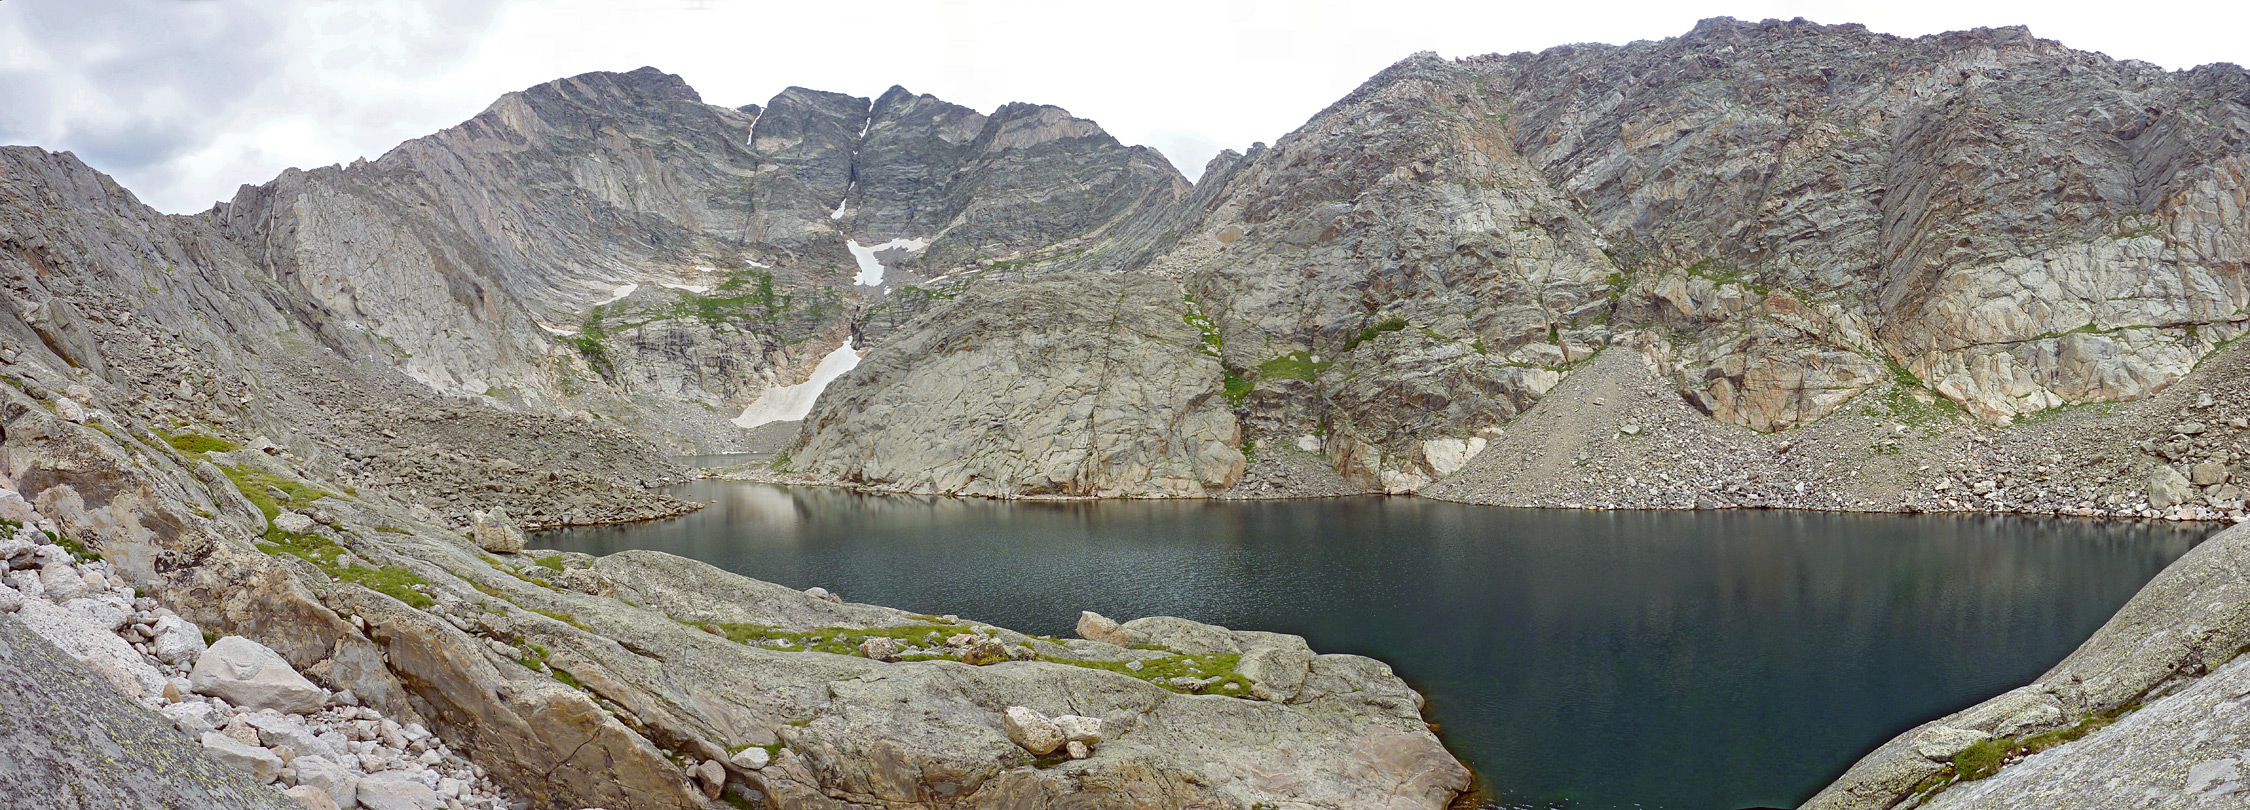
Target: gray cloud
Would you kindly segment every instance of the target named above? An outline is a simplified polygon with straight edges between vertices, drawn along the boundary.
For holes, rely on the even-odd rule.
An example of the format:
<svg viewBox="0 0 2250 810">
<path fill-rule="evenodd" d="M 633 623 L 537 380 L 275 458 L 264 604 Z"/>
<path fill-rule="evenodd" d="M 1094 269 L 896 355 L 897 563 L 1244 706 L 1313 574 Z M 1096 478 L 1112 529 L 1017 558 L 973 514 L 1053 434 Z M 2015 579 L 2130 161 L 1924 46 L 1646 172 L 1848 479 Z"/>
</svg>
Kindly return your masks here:
<svg viewBox="0 0 2250 810">
<path fill-rule="evenodd" d="M 130 173 L 179 157 L 209 135 L 211 124 L 234 110 L 280 67 L 284 57 L 275 41 L 279 27 L 268 10 L 249 5 L 173 0 L 19 0 L 0 7 L 0 24 L 17 28 L 15 34 L 34 49 L 33 64 L 0 70 L 0 87 L 6 87 L 10 101 L 0 113 L 0 128 L 11 140 L 36 139 L 39 145 L 74 151 L 90 163 L 111 172 Z"/>
<path fill-rule="evenodd" d="M 0 141 L 74 152 L 89 164 L 114 176 L 161 208 L 186 210 L 197 196 L 188 186 L 212 186 L 210 174 L 243 172 L 231 182 L 261 182 L 275 170 L 276 153 L 257 142 L 258 127 L 294 122 L 292 162 L 313 154 L 342 160 L 376 140 L 395 142 L 398 134 L 358 113 L 385 100 L 362 98 L 369 75 L 409 83 L 452 67 L 486 35 L 503 3 L 438 0 L 351 0 L 6 0 L 0 8 L 0 97 Z"/>
</svg>

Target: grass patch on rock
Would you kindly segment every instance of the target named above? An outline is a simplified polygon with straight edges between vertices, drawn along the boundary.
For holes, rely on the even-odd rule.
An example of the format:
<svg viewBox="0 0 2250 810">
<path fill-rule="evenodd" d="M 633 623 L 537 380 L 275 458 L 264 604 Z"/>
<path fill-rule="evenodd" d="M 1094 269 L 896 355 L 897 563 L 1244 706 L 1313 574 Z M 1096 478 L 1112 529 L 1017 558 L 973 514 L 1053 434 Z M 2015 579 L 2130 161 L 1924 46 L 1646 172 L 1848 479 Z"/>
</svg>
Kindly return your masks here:
<svg viewBox="0 0 2250 810">
<path fill-rule="evenodd" d="M 1261 378 L 1274 378 L 1291 379 L 1309 382 L 1316 380 L 1319 373 L 1327 368 L 1331 363 L 1313 361 L 1311 353 L 1304 351 L 1298 351 L 1276 357 L 1261 364 L 1258 370 Z"/>
<path fill-rule="evenodd" d="M 416 588 L 427 585 L 427 580 L 402 567 L 394 566 L 371 567 L 343 560 L 346 550 L 327 538 L 318 535 L 289 533 L 271 529 L 263 541 L 257 544 L 259 549 L 270 555 L 287 554 L 307 561 L 336 581 L 356 584 L 391 597 L 418 609 L 432 607 L 436 601 Z"/>
<path fill-rule="evenodd" d="M 176 450 L 183 453 L 196 454 L 215 452 L 227 452 L 237 449 L 237 445 L 224 440 L 195 433 L 172 434 L 159 429 L 152 432 Z"/>
</svg>

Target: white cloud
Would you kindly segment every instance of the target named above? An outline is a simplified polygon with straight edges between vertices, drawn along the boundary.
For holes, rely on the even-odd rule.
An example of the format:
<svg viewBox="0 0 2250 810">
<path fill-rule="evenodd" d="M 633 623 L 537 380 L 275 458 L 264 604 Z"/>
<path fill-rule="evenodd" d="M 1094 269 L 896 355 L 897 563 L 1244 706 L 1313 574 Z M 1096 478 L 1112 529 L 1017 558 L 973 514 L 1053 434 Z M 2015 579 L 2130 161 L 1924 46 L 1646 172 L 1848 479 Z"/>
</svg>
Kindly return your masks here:
<svg viewBox="0 0 2250 810">
<path fill-rule="evenodd" d="M 2250 62 L 2250 44 L 2239 37 L 2250 14 L 2239 5 L 2141 3 L 2129 9 L 2048 2 L 1640 2 L 1597 4 L 1309 0 L 1170 0 L 1120 5 L 1019 0 L 863 0 L 849 4 L 777 4 L 747 0 L 582 0 L 305 2 L 301 0 L 8 0 L 0 3 L 0 141 L 74 150 L 164 211 L 196 210 L 289 167 L 346 162 L 459 122 L 506 92 L 579 72 L 653 66 L 682 75 L 713 104 L 761 103 L 787 84 L 873 96 L 894 83 L 987 111 L 1008 101 L 1050 102 L 1097 121 L 1123 141 L 1155 146 L 1192 178 L 1216 150 L 1274 140 L 1380 69 L 1418 49 L 1459 56 L 1595 41 L 1617 43 L 1679 35 L 1707 16 L 1855 21 L 1888 33 L 1917 35 L 1982 25 L 2028 24 L 2037 36 L 2177 69 L 2214 61 Z"/>
</svg>

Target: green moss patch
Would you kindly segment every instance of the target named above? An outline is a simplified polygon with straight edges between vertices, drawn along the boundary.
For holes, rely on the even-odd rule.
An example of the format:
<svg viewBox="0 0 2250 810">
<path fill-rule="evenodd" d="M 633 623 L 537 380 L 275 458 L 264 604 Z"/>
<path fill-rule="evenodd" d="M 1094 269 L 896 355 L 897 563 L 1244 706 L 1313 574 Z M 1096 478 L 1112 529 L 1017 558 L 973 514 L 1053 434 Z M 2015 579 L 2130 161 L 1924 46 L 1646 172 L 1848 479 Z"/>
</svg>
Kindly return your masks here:
<svg viewBox="0 0 2250 810">
<path fill-rule="evenodd" d="M 195 433 L 171 434 L 161 430 L 154 430 L 155 434 L 176 450 L 183 453 L 196 454 L 215 452 L 227 452 L 235 450 L 238 446 L 228 441 Z"/>
<path fill-rule="evenodd" d="M 241 493 L 257 507 L 269 522 L 280 515 L 284 502 L 292 508 L 298 508 L 330 495 L 324 491 L 250 467 L 234 467 L 223 465 L 219 467 Z M 278 500 L 268 491 L 268 487 L 282 493 L 282 499 Z M 269 537 L 279 530 L 268 528 Z"/>
<path fill-rule="evenodd" d="M 1310 353 L 1305 351 L 1298 351 L 1276 357 L 1261 364 L 1258 369 L 1260 378 L 1270 378 L 1291 379 L 1310 382 L 1316 380 L 1319 373 L 1325 370 L 1331 363 L 1314 361 Z"/>
<path fill-rule="evenodd" d="M 971 631 L 971 624 L 933 623 L 871 628 L 827 627 L 797 633 L 757 624 L 715 623 L 707 625 L 681 622 L 690 628 L 716 627 L 727 640 L 782 652 L 818 652 L 859 657 L 859 644 L 870 638 L 884 637 L 915 645 L 930 646 L 933 633 L 940 639 Z M 1193 655 L 1158 647 L 1144 647 L 1172 654 L 1163 658 L 1142 659 L 1138 671 L 1130 667 L 1126 661 L 1100 661 L 1041 655 L 1036 660 L 1113 672 L 1149 682 L 1173 692 L 1214 694 L 1248 698 L 1253 683 L 1235 671 L 1241 656 L 1231 654 Z M 1200 689 L 1172 685 L 1171 679 L 1183 677 L 1210 681 Z M 924 654 L 903 656 L 901 661 L 954 660 L 950 655 Z"/>
<path fill-rule="evenodd" d="M 354 583 L 391 597 L 416 608 L 428 608 L 435 604 L 434 599 L 414 588 L 427 585 L 427 580 L 402 567 L 394 566 L 371 567 L 346 563 L 342 558 L 346 550 L 325 537 L 269 530 L 265 539 L 257 547 L 270 555 L 287 554 L 307 561 L 336 581 Z"/>
<path fill-rule="evenodd" d="M 1409 325 L 1403 316 L 1392 316 L 1367 326 L 1347 340 L 1340 353 L 1348 353 L 1358 346 L 1385 333 L 1403 330 Z"/>
</svg>

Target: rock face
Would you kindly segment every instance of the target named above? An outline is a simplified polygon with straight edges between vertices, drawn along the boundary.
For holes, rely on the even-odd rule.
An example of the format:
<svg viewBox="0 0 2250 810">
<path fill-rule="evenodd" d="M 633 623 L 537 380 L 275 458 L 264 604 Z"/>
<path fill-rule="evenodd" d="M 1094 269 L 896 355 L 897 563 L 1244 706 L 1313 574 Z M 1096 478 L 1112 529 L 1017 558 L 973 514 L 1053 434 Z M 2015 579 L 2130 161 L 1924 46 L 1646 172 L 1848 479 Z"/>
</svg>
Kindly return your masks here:
<svg viewBox="0 0 2250 810">
<path fill-rule="evenodd" d="M 0 704 L 8 707 L 0 713 L 0 788 L 10 797 L 56 797 L 52 806 L 190 808 L 194 810 L 292 810 L 292 803 L 251 777 L 214 761 L 197 742 L 175 731 L 164 720 L 123 698 L 108 681 L 25 628 L 12 613 L 0 610 Z M 73 797 L 80 805 L 63 804 L 59 797 Z"/>
<path fill-rule="evenodd" d="M 2237 654 L 2250 644 L 2250 527 L 2238 526 L 2215 535 L 2164 570 L 2082 646 L 2032 684 L 1903 733 L 1869 755 L 1804 805 L 1805 810 L 1892 807 L 1906 797 L 1939 788 L 1922 806 L 1933 808 L 2042 807 L 2075 810 L 2123 806 L 2214 807 L 2240 804 L 2239 744 L 2231 743 L 2250 729 L 2240 713 L 2244 695 L 2250 695 L 2250 669 Z M 2015 761 L 1984 780 L 1953 782 L 1953 757 L 1972 743 L 1996 737 L 2009 744 L 2091 720 L 2097 729 L 2084 739 Z"/>
<path fill-rule="evenodd" d="M 924 316 L 891 343 L 880 346 L 822 396 L 802 426 L 802 471 L 813 476 L 882 489 L 987 496 L 1111 496 L 1170 493 L 1214 494 L 1235 482 L 1244 465 L 1239 427 L 1223 396 L 1223 369 L 1191 321 L 1177 284 L 1147 276 L 1097 275 L 1027 283 L 993 291 L 974 287 Z"/>
<path fill-rule="evenodd" d="M 1197 188 L 1161 216 L 1139 220 L 1097 258 L 1181 282 L 1224 370 L 1222 390 L 1247 443 L 1281 451 L 1237 480 L 1259 493 L 1305 473 L 1289 455 L 1299 436 L 1321 437 L 1316 454 L 1342 480 L 1314 491 L 1420 491 L 1462 470 L 1424 444 L 1494 437 L 1597 354 L 1620 347 L 1639 355 L 1676 395 L 1708 418 L 1765 432 L 1805 428 L 1903 390 L 1993 425 L 2075 404 L 2143 400 L 2173 385 L 2250 323 L 2250 233 L 2229 190 L 2245 181 L 2246 73 L 2228 64 L 2175 73 L 2066 48 L 2011 28 L 1904 39 L 1847 26 L 1715 19 L 1670 40 L 1448 61 L 1420 54 L 1389 68 L 1275 144 L 1217 158 Z M 1056 283 L 1014 284 L 991 272 L 953 278 L 933 289 L 979 295 L 949 318 L 897 325 L 895 365 L 935 359 L 934 335 L 959 332 L 963 308 L 1003 312 L 1035 305 Z M 791 459 L 836 480 L 894 480 L 859 439 L 867 429 L 833 421 L 809 425 Z M 1074 406 L 1039 394 L 1083 372 L 1068 366 L 1024 365 L 1007 412 L 1018 421 L 1054 421 Z M 984 431 L 961 452 L 988 458 L 1042 453 L 1050 435 Z M 1045 470 L 1026 464 L 979 493 L 1052 492 Z M 1195 405 L 1149 398 L 1150 420 L 1187 419 Z M 855 378 L 856 387 L 911 389 L 927 384 L 896 374 Z M 1166 494 L 1209 494 L 1201 481 Z"/>
</svg>

